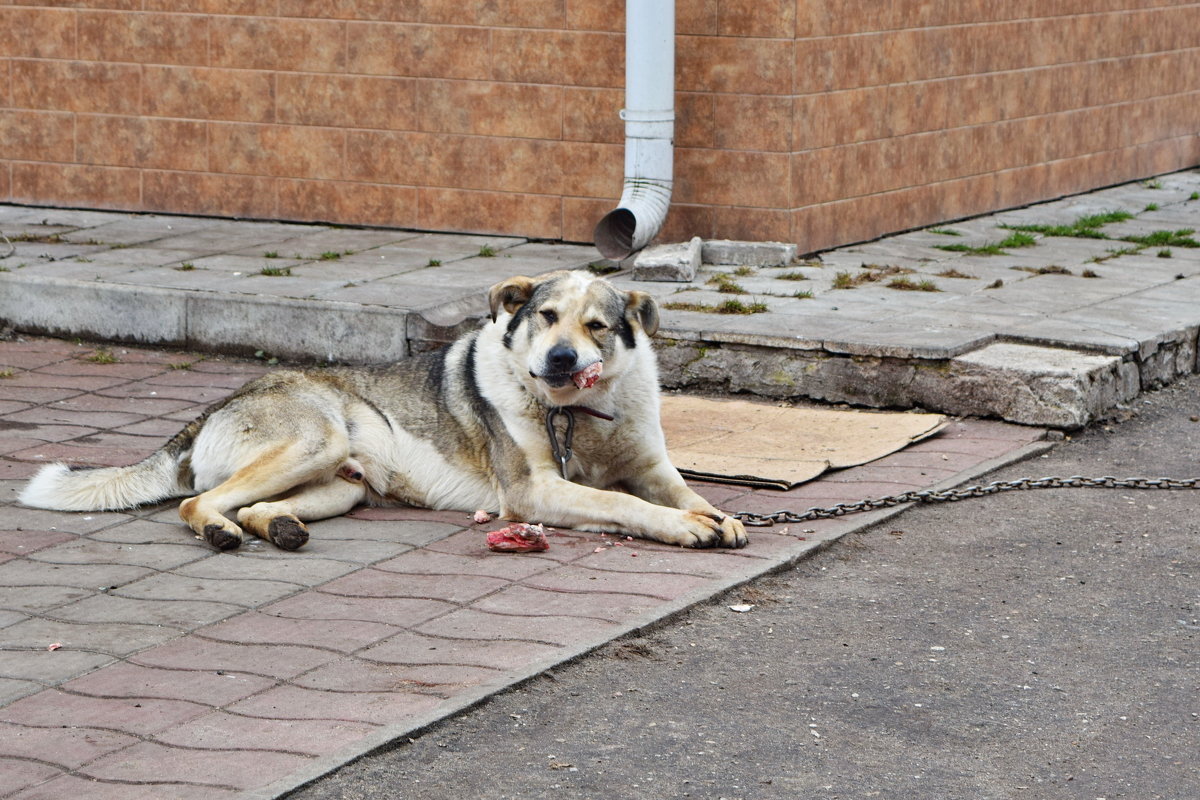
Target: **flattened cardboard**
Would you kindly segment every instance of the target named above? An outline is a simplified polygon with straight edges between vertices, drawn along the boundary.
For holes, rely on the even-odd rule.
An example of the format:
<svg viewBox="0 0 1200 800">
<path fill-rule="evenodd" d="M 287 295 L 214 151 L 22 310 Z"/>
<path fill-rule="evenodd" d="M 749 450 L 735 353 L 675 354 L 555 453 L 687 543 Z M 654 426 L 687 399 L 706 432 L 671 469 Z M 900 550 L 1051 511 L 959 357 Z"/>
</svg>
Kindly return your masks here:
<svg viewBox="0 0 1200 800">
<path fill-rule="evenodd" d="M 662 420 L 671 460 L 685 477 L 717 482 L 787 490 L 816 477 L 830 469 L 855 466 L 873 461 L 939 432 L 948 424 L 943 415 L 791 408 L 738 400 L 716 400 L 669 394 L 662 399 Z"/>
</svg>

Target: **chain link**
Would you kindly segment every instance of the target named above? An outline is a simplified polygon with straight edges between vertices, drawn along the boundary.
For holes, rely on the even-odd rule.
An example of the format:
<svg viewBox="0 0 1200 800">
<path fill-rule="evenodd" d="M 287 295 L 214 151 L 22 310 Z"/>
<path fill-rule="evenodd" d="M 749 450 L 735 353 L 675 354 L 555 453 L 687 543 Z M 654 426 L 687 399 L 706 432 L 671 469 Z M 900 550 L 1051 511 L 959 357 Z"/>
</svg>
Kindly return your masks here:
<svg viewBox="0 0 1200 800">
<path fill-rule="evenodd" d="M 1118 478 L 1112 476 L 1096 477 L 1073 476 L 1067 477 L 1050 476 L 1037 479 L 1025 478 L 937 491 L 933 490 L 910 491 L 899 494 L 824 507 L 814 507 L 801 512 L 782 510 L 767 514 L 739 512 L 732 515 L 749 527 L 767 527 L 777 524 L 791 524 L 837 517 L 910 503 L 937 503 L 952 502 L 1011 491 L 1056 488 L 1093 488 L 1174 490 L 1179 489 L 1200 489 L 1200 478 L 1183 479 L 1138 477 Z"/>
</svg>

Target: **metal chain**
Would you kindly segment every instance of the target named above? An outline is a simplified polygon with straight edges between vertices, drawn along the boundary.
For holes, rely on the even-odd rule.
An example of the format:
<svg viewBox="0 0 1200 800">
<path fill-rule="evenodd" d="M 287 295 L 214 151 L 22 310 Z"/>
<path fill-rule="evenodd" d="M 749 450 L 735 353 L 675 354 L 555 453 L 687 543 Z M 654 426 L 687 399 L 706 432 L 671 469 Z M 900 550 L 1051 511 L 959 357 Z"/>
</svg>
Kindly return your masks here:
<svg viewBox="0 0 1200 800">
<path fill-rule="evenodd" d="M 935 503 L 952 502 L 1017 490 L 1061 488 L 1099 488 L 1144 489 L 1200 489 L 1200 478 L 1185 479 L 1132 477 L 1122 478 L 1107 476 L 1097 478 L 1080 476 L 1062 477 L 1051 476 L 1037 479 L 1026 478 L 938 491 L 932 490 L 910 491 L 899 494 L 849 503 L 842 503 L 827 507 L 814 507 L 801 512 L 783 510 L 767 514 L 740 512 L 732 514 L 749 527 L 767 527 L 777 524 L 791 524 L 830 518 L 911 503 Z"/>
<path fill-rule="evenodd" d="M 570 407 L 550 407 L 546 413 L 545 423 L 554 459 L 558 463 L 562 477 L 568 480 L 568 463 L 573 456 L 572 446 L 575 418 Z M 566 426 L 560 442 L 559 434 L 555 422 L 559 416 L 564 416 L 566 420 Z"/>
</svg>

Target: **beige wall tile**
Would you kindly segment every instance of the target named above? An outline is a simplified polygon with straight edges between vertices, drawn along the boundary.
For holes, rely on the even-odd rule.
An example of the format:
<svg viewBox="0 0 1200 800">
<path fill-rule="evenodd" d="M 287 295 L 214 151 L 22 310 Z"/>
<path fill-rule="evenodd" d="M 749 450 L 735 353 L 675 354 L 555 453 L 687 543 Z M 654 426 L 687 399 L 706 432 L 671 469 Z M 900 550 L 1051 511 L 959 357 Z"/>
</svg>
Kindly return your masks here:
<svg viewBox="0 0 1200 800">
<path fill-rule="evenodd" d="M 206 123 L 194 121 L 118 116 L 79 114 L 76 118 L 76 138 L 75 159 L 78 163 L 161 169 L 203 171 L 209 169 Z"/>
</svg>

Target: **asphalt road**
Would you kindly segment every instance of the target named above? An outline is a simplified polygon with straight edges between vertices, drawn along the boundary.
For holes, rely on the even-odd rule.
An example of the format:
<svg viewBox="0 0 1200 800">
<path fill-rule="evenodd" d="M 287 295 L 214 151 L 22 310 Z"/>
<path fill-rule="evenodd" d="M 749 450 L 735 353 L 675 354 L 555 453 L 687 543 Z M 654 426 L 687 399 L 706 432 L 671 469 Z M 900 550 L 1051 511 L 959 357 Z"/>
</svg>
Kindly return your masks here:
<svg viewBox="0 0 1200 800">
<path fill-rule="evenodd" d="M 304 800 L 492 798 L 937 798 L 941 800 L 1007 798 L 1184 800 L 1200 795 L 1200 491 L 1083 490 L 1020 492 L 943 506 L 914 508 L 888 523 L 854 534 L 787 572 L 768 577 L 521 686 L 396 748 L 367 757 L 290 796 Z M 1200 476 L 1200 379 L 1145 395 L 1125 417 L 1075 435 L 1040 458 L 1002 470 L 992 479 L 1056 474 Z M 743 614 L 727 608 L 738 603 L 755 604 Z"/>
</svg>

